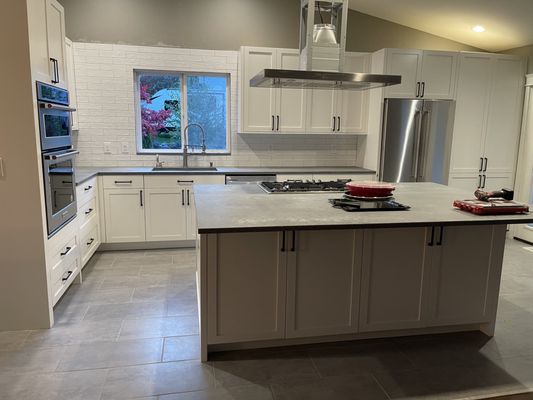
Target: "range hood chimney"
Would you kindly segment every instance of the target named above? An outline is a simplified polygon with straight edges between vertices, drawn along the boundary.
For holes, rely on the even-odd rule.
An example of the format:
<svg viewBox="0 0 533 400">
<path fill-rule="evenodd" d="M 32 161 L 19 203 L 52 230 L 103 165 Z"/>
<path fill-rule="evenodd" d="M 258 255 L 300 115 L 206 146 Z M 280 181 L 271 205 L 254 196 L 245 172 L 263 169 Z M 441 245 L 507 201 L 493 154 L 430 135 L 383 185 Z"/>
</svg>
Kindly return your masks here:
<svg viewBox="0 0 533 400">
<path fill-rule="evenodd" d="M 401 75 L 391 75 L 343 72 L 345 52 L 348 9 L 348 0 L 301 0 L 300 17 L 300 70 L 274 69 L 266 69 L 261 71 L 250 80 L 250 87 L 276 88 L 280 87 L 310 89 L 364 90 L 374 88 L 393 85 L 401 83 Z"/>
</svg>

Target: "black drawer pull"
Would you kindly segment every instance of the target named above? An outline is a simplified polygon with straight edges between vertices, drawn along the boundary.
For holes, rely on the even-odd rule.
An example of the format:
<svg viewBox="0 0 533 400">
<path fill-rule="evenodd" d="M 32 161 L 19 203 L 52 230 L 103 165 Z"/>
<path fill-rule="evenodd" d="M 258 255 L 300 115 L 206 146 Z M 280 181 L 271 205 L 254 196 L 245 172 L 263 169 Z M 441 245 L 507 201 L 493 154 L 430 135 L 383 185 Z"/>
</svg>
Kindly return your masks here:
<svg viewBox="0 0 533 400">
<path fill-rule="evenodd" d="M 93 243 L 95 239 L 94 238 L 90 238 L 90 240 L 85 244 L 88 246 L 89 246 Z"/>
<path fill-rule="evenodd" d="M 67 273 L 63 275 L 62 280 L 63 282 L 68 280 L 72 274 L 74 272 L 72 271 L 68 271 Z"/>
<path fill-rule="evenodd" d="M 194 183 L 194 180 L 177 180 L 177 182 L 178 184 L 183 183 Z"/>
<path fill-rule="evenodd" d="M 123 180 L 119 181 L 115 180 L 114 183 L 117 184 L 131 184 L 134 182 L 131 180 Z"/>
<path fill-rule="evenodd" d="M 431 237 L 429 243 L 426 244 L 429 246 L 433 246 L 434 244 L 435 227 L 433 225 L 431 233 Z"/>
<path fill-rule="evenodd" d="M 60 256 L 64 256 L 68 254 L 72 249 L 72 247 L 66 247 L 65 250 L 65 252 L 60 253 Z"/>
<path fill-rule="evenodd" d="M 90 208 L 86 211 L 85 212 L 86 215 L 90 214 L 93 210 L 94 209 Z"/>
<path fill-rule="evenodd" d="M 84 191 L 90 191 L 88 190 L 92 189 L 93 186 L 90 185 L 86 187 L 85 186 Z"/>
</svg>

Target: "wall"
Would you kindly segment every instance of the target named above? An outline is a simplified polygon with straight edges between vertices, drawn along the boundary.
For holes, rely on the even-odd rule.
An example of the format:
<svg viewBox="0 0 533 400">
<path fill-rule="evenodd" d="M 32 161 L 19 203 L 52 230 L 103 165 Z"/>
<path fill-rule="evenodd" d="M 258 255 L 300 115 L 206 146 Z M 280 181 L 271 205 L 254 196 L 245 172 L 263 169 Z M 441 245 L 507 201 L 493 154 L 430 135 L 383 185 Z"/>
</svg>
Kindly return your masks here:
<svg viewBox="0 0 533 400">
<path fill-rule="evenodd" d="M 299 0 L 112 0 L 59 0 L 65 6 L 67 36 L 74 41 L 193 48 L 227 50 L 235 50 L 244 45 L 297 48 L 299 37 Z M 386 47 L 416 48 L 442 50 L 480 50 L 472 47 L 378 18 L 350 10 L 348 20 L 347 51 L 373 51 Z"/>
<path fill-rule="evenodd" d="M 2 79 L 2 88 L 9 96 L 0 96 L 0 156 L 3 160 L 4 174 L 0 179 L 0 331 L 12 330 L 46 328 L 50 326 L 51 318 L 48 302 L 47 281 L 44 247 L 43 211 L 41 193 L 43 187 L 41 182 L 40 157 L 36 127 L 34 93 L 30 58 L 29 33 L 34 33 L 32 27 L 28 28 L 28 7 L 32 7 L 32 17 L 44 18 L 44 2 L 9 0 L 4 6 L 9 12 L 0 12 L 0 47 L 10 57 L 4 57 L 0 69 L 1 76 L 9 79 Z"/>
<path fill-rule="evenodd" d="M 527 69 L 528 73 L 533 73 L 533 45 L 530 45 L 526 46 L 502 51 L 502 53 L 515 55 L 524 56 L 528 58 L 528 65 Z"/>
<path fill-rule="evenodd" d="M 350 166 L 357 165 L 357 136 L 292 135 L 288 136 L 264 135 L 237 135 L 237 112 L 238 52 L 103 44 L 74 43 L 75 73 L 76 77 L 79 121 L 80 130 L 76 136 L 76 146 L 80 151 L 78 166 L 154 166 L 155 155 L 137 155 L 135 139 L 134 76 L 133 69 L 151 69 L 190 70 L 229 73 L 231 78 L 231 155 L 191 156 L 190 165 L 207 165 L 211 161 L 218 166 Z M 181 155 L 161 156 L 167 166 L 181 164 Z M 104 142 L 111 142 L 111 154 L 104 154 Z M 123 154 L 121 150 L 124 143 L 128 145 L 131 154 Z"/>
</svg>

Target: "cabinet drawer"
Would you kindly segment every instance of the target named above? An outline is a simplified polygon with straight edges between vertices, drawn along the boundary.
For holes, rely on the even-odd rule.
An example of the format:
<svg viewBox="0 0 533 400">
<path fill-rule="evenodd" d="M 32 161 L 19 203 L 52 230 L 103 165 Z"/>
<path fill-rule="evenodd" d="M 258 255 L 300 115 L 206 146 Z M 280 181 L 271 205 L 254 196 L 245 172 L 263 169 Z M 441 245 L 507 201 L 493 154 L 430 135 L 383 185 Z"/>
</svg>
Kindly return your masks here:
<svg viewBox="0 0 533 400">
<path fill-rule="evenodd" d="M 180 185 L 207 184 L 225 184 L 225 175 L 145 175 L 145 188 L 171 188 Z"/>
<path fill-rule="evenodd" d="M 143 175 L 118 175 L 116 176 L 103 176 L 103 186 L 105 189 L 128 188 L 136 188 L 143 189 Z"/>
<path fill-rule="evenodd" d="M 90 200 L 96 197 L 97 189 L 97 178 L 95 177 L 84 182 L 76 187 L 76 196 L 78 207 L 78 209 Z"/>
<path fill-rule="evenodd" d="M 77 243 L 78 245 L 77 225 L 74 220 L 71 224 L 76 229 L 71 232 L 66 232 L 70 234 L 60 237 L 61 241 L 54 242 L 54 245 L 47 248 L 47 265 L 52 268 L 59 262 L 74 253 L 78 253 Z"/>
<path fill-rule="evenodd" d="M 54 259 L 52 263 L 52 267 L 50 273 L 50 278 L 52 283 L 60 279 L 64 273 L 67 267 L 71 264 L 73 260 L 78 258 L 79 252 L 77 241 L 77 236 L 71 239 L 67 244 L 64 250 Z"/>
<path fill-rule="evenodd" d="M 89 221 L 94 218 L 98 214 L 97 205 L 97 198 L 92 198 L 94 199 L 89 200 L 86 204 L 78 208 L 78 213 L 79 227 L 82 231 Z"/>
<path fill-rule="evenodd" d="M 79 273 L 79 259 L 76 257 L 67 264 L 65 264 L 61 274 L 56 281 L 52 281 L 52 300 L 54 306 Z"/>
<path fill-rule="evenodd" d="M 90 228 L 86 234 L 81 237 L 81 252 L 82 266 L 84 266 L 98 247 L 100 243 L 99 234 L 99 226 L 100 225 L 96 224 Z"/>
</svg>

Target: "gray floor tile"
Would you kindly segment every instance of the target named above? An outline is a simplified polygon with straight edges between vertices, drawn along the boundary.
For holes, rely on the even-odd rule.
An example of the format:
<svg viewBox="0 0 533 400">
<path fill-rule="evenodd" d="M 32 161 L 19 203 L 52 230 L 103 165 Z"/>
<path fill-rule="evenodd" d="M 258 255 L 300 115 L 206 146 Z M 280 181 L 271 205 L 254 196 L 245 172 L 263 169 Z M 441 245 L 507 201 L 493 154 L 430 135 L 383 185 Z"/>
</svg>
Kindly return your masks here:
<svg viewBox="0 0 533 400">
<path fill-rule="evenodd" d="M 172 284 L 172 277 L 165 275 L 157 274 L 159 275 L 142 276 L 144 277 L 139 276 L 121 277 L 120 276 L 114 277 L 109 277 L 103 278 L 99 288 L 102 289 L 130 288 L 152 287 L 163 286 L 168 286 Z"/>
<path fill-rule="evenodd" d="M 84 321 L 96 321 L 110 319 L 132 319 L 163 316 L 166 314 L 166 302 L 147 302 L 129 303 L 115 304 L 91 305 L 84 317 Z"/>
<path fill-rule="evenodd" d="M 192 335 L 190 336 L 170 337 L 164 338 L 164 347 L 162 360 L 165 362 L 169 361 L 194 360 L 200 359 L 200 340 L 199 335 Z"/>
<path fill-rule="evenodd" d="M 131 257 L 122 258 L 118 257 L 115 261 L 113 265 L 115 267 L 123 266 L 128 267 L 148 265 L 165 264 L 172 264 L 172 255 L 144 255 L 144 254 L 137 257 Z"/>
<path fill-rule="evenodd" d="M 124 321 L 120 334 L 119 340 L 124 340 L 138 338 L 150 338 L 191 335 L 195 335 L 199 333 L 198 316 L 184 316 L 182 317 L 173 317 L 147 318 Z"/>
<path fill-rule="evenodd" d="M 264 384 L 281 383 L 289 380 L 318 378 L 318 374 L 311 360 L 305 352 L 288 352 L 238 352 L 216 355 L 215 354 L 213 363 L 217 385 L 225 387 L 236 386 L 251 384 Z"/>
<path fill-rule="evenodd" d="M 100 277 L 104 279 L 111 277 L 133 277 L 140 276 L 140 274 L 142 267 L 138 265 L 118 266 L 114 264 L 112 268 L 98 269 L 96 266 L 93 271 L 90 272 L 93 277 Z"/>
<path fill-rule="evenodd" d="M 98 289 L 100 288 L 87 288 L 82 285 L 79 289 L 71 290 L 61 299 L 61 303 L 65 302 L 69 302 L 74 305 L 79 304 L 108 304 L 125 303 L 131 301 L 134 292 L 134 288 Z"/>
<path fill-rule="evenodd" d="M 82 321 L 89 307 L 88 304 L 79 303 L 71 301 L 71 299 L 67 298 L 63 298 L 54 308 L 54 324 L 56 325 L 76 323 Z"/>
<path fill-rule="evenodd" d="M 67 346 L 56 371 L 68 371 L 103 368 L 144 364 L 160 362 L 163 348 L 163 339 L 158 338 L 154 339 L 145 339 L 117 342 L 107 342 L 83 344 Z"/>
<path fill-rule="evenodd" d="M 159 396 L 159 400 L 272 400 L 273 398 L 271 390 L 268 386 L 254 385 L 245 385 L 247 386 L 242 386 L 223 388 L 212 389 L 200 391 L 172 394 Z"/>
<path fill-rule="evenodd" d="M 380 372 L 412 369 L 413 365 L 409 359 L 401 352 L 395 344 L 385 343 L 381 344 L 366 344 L 349 346 L 338 348 L 339 347 L 326 348 L 315 350 L 310 350 L 309 353 L 321 376 L 333 376 L 375 373 Z"/>
<path fill-rule="evenodd" d="M 11 351 L 16 350 L 22 347 L 22 345 L 31 331 L 6 331 L 4 332 L 0 332 L 0 351 Z"/>
<path fill-rule="evenodd" d="M 183 299 L 185 300 L 192 299 L 196 300 L 196 282 L 189 283 L 177 284 L 165 286 L 147 287 L 142 287 L 136 288 L 133 294 L 132 299 L 133 302 L 146 301 L 160 301 L 170 299 Z"/>
<path fill-rule="evenodd" d="M 386 400 L 389 398 L 377 382 L 372 375 L 359 375 L 355 376 L 344 376 L 330 377 L 306 381 L 300 381 L 288 383 L 271 385 L 276 400 L 379 400 Z"/>
<path fill-rule="evenodd" d="M 119 399 L 167 394 L 202 390 L 214 387 L 214 383 L 212 367 L 197 361 L 182 361 L 178 362 L 151 364 L 139 366 L 116 368 L 110 370 L 105 383 L 103 391 L 102 399 Z"/>
<path fill-rule="evenodd" d="M 53 347 L 55 348 L 37 349 L 25 349 L 14 351 L 4 351 L 0 352 L 0 374 L 21 374 L 45 372 L 50 372 L 55 371 L 64 353 L 65 347 Z"/>
<path fill-rule="evenodd" d="M 198 304 L 195 292 L 194 294 L 188 295 L 185 299 L 179 298 L 172 298 L 166 301 L 167 307 L 166 316 L 177 316 L 198 315 Z"/>
<path fill-rule="evenodd" d="M 104 382 L 108 372 L 106 369 L 98 370 L 29 375 L 25 375 L 14 377 L 4 376 L 0 375 L 0 399 L 5 400 L 96 400 L 100 399 Z"/>
</svg>

